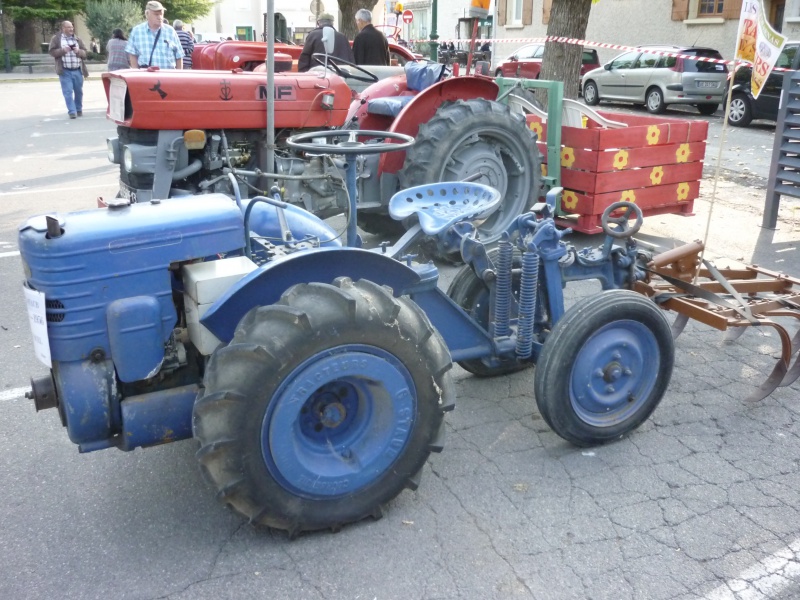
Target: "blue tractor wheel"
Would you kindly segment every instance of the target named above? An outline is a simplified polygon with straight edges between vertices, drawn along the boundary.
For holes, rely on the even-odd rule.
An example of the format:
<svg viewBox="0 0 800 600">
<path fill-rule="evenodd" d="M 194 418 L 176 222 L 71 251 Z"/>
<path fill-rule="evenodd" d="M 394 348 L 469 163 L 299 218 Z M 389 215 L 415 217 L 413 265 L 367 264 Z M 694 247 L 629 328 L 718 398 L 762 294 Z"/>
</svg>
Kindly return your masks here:
<svg viewBox="0 0 800 600">
<path fill-rule="evenodd" d="M 305 530 L 338 529 L 346 523 L 381 514 L 381 506 L 406 488 L 416 489 L 419 474 L 431 451 L 442 450 L 443 413 L 453 407 L 449 351 L 420 308 L 407 298 L 394 298 L 389 290 L 368 281 L 339 278 L 333 284 L 300 284 L 289 289 L 277 305 L 254 308 L 242 319 L 230 344 L 214 353 L 206 370 L 204 395 L 196 402 L 193 419 L 194 433 L 201 445 L 198 456 L 203 472 L 218 491 L 218 497 L 254 523 L 288 531 L 291 537 Z"/>
<path fill-rule="evenodd" d="M 585 299 L 572 306 L 559 321 L 545 343 L 537 363 L 534 387 L 537 404 L 544 419 L 559 436 L 578 446 L 597 445 L 617 439 L 635 429 L 652 414 L 666 391 L 673 370 L 674 348 L 670 328 L 661 310 L 650 300 L 634 292 L 623 290 L 612 290 Z"/>
</svg>

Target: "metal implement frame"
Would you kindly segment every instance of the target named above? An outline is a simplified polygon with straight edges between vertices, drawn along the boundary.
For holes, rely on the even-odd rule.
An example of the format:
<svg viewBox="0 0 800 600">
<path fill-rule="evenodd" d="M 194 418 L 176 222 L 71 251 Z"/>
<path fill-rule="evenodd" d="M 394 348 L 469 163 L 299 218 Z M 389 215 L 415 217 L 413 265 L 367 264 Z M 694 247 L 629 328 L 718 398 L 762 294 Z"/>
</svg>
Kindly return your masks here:
<svg viewBox="0 0 800 600">
<path fill-rule="evenodd" d="M 547 175 L 541 177 L 544 185 L 543 195 L 552 188 L 561 186 L 561 173 L 560 164 L 563 97 L 563 83 L 559 81 L 535 80 L 499 77 L 494 80 L 499 87 L 498 102 L 508 103 L 508 97 L 516 89 L 543 89 L 547 91 L 547 108 L 548 122 L 546 143 L 547 149 L 547 165 L 557 165 L 557 168 L 548 168 Z"/>
<path fill-rule="evenodd" d="M 703 261 L 703 267 L 698 269 L 703 245 L 699 240 L 656 256 L 648 265 L 650 272 L 660 278 L 636 282 L 633 289 L 651 298 L 664 308 L 675 311 L 679 316 L 673 325 L 673 336 L 678 337 L 690 318 L 722 331 L 740 327 L 728 339 L 736 339 L 745 331 L 745 327 L 760 326 L 774 328 L 781 341 L 781 356 L 767 380 L 750 396 L 749 400 L 762 400 L 778 387 L 790 385 L 800 376 L 800 330 L 792 339 L 785 327 L 772 318 L 789 317 L 800 320 L 800 279 L 753 265 L 737 268 L 718 269 L 708 261 Z M 791 357 L 796 354 L 798 358 L 790 365 Z"/>
</svg>

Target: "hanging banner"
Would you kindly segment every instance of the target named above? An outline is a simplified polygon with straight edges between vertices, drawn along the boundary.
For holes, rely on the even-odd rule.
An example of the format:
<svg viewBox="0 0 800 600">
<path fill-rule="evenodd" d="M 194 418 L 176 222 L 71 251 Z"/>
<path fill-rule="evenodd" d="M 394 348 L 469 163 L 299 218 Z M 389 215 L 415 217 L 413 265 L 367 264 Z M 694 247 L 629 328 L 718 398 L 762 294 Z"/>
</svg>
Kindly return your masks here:
<svg viewBox="0 0 800 600">
<path fill-rule="evenodd" d="M 751 81 L 751 91 L 754 98 L 758 98 L 786 42 L 786 38 L 775 31 L 767 21 L 763 1 L 759 11 L 755 55 L 753 62 Z"/>
<path fill-rule="evenodd" d="M 755 59 L 756 42 L 758 26 L 759 4 L 758 0 L 744 0 L 742 3 L 737 40 L 737 45 L 735 53 L 735 58 L 753 63 Z"/>
</svg>

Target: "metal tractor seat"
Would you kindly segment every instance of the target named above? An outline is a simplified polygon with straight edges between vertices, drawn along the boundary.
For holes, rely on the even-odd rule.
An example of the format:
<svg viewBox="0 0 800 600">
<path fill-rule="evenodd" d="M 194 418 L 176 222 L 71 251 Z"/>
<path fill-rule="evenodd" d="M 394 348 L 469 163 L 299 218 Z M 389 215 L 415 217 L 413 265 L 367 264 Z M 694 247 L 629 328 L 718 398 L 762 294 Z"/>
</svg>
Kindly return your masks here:
<svg viewBox="0 0 800 600">
<path fill-rule="evenodd" d="M 420 92 L 441 80 L 444 74 L 446 65 L 429 62 L 425 63 L 412 61 L 407 63 L 404 68 L 407 88 L 415 93 L 410 95 L 405 95 L 372 99 L 368 101 L 367 113 L 371 114 L 396 117 L 408 103 L 416 97 L 416 92 Z"/>
<path fill-rule="evenodd" d="M 485 218 L 491 214 L 501 199 L 501 195 L 499 191 L 489 186 L 472 182 L 443 182 L 412 187 L 393 194 L 389 204 L 389 212 L 393 219 L 400 220 L 416 214 L 421 227 L 426 235 L 433 236 L 444 231 L 457 222 Z"/>
</svg>

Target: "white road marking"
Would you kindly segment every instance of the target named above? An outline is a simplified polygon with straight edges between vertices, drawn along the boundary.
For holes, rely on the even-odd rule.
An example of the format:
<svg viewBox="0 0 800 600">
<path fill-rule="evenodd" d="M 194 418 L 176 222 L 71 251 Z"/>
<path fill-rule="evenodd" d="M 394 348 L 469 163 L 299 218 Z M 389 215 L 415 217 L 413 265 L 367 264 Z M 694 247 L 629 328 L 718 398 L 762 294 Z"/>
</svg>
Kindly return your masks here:
<svg viewBox="0 0 800 600">
<path fill-rule="evenodd" d="M 776 597 L 792 586 L 797 584 L 800 577 L 800 538 L 789 545 L 745 570 L 736 578 L 728 581 L 705 596 L 705 600 L 765 600 Z"/>
<path fill-rule="evenodd" d="M 61 154 L 44 154 L 24 155 L 20 155 L 14 158 L 11 162 L 19 162 L 24 160 L 37 159 L 35 160 L 50 159 L 54 159 L 68 157 L 74 157 L 75 153 L 63 153 Z M 82 156 L 91 155 L 106 155 L 108 151 L 104 149 L 102 150 L 83 152 L 81 154 Z"/>
<path fill-rule="evenodd" d="M 88 131 L 67 131 L 47 132 L 43 133 L 39 132 L 35 132 L 31 133 L 30 137 L 35 138 L 42 137 L 50 135 L 68 135 L 87 134 L 98 133 L 96 130 Z"/>
<path fill-rule="evenodd" d="M 18 256 L 20 255 L 20 251 L 10 251 L 8 252 L 0 252 L 0 258 L 13 257 Z"/>
<path fill-rule="evenodd" d="M 25 395 L 30 389 L 29 387 L 22 387 L 18 388 L 14 388 L 4 391 L 0 391 L 0 401 L 4 401 L 24 399 Z"/>
</svg>

